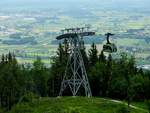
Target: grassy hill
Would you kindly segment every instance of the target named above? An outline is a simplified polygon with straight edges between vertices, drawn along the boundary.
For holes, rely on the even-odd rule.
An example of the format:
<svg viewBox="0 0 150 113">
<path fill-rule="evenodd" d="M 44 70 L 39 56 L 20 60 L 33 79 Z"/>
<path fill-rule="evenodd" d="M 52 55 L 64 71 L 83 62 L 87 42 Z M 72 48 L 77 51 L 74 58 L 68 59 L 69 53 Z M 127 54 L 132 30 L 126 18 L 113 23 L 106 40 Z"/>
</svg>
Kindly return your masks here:
<svg viewBox="0 0 150 113">
<path fill-rule="evenodd" d="M 126 113 L 127 104 L 120 101 L 106 99 L 100 98 L 95 98 L 77 97 L 62 97 L 58 98 L 45 98 L 35 99 L 31 102 L 18 104 L 19 105 L 14 106 L 10 112 L 8 113 Z M 131 106 L 131 113 L 147 113 L 143 106 L 143 104 L 140 106 L 139 102 L 137 107 L 135 103 L 134 106 Z"/>
</svg>

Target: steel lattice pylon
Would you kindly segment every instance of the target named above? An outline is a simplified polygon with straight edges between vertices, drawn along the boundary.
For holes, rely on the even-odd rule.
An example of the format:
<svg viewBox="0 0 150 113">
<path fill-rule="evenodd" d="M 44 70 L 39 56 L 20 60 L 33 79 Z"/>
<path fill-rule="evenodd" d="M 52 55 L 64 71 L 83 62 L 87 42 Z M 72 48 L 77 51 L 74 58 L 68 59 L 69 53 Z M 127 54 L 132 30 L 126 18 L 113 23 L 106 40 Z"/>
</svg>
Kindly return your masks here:
<svg viewBox="0 0 150 113">
<path fill-rule="evenodd" d="M 63 93 L 66 88 L 69 87 L 73 96 L 76 96 L 81 87 L 83 87 L 85 91 L 85 95 L 89 97 L 93 96 L 92 95 L 88 79 L 86 70 L 84 64 L 83 59 L 81 53 L 81 44 L 82 38 L 80 37 L 92 35 L 96 34 L 93 32 L 83 32 L 83 28 L 82 27 L 82 31 L 78 32 L 76 31 L 69 33 L 69 32 L 62 35 L 58 37 L 57 38 L 57 39 L 61 39 L 65 37 L 69 43 L 71 51 L 70 52 L 67 64 L 65 71 L 65 74 L 62 81 L 60 91 L 59 96 L 62 96 Z"/>
</svg>

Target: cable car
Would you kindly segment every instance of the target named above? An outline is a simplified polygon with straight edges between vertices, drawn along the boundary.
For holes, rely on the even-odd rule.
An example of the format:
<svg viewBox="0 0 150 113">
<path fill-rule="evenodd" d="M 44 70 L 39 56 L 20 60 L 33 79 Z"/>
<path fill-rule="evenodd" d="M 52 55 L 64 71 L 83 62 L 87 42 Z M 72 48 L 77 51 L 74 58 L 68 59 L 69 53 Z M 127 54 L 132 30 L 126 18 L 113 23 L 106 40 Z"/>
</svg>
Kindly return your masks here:
<svg viewBox="0 0 150 113">
<path fill-rule="evenodd" d="M 104 46 L 103 44 L 103 51 L 106 52 L 110 53 L 117 52 L 117 48 L 115 44 L 110 42 L 109 39 L 109 37 L 114 35 L 115 34 L 108 33 L 104 35 L 108 36 L 105 38 L 107 38 L 107 42 Z"/>
</svg>

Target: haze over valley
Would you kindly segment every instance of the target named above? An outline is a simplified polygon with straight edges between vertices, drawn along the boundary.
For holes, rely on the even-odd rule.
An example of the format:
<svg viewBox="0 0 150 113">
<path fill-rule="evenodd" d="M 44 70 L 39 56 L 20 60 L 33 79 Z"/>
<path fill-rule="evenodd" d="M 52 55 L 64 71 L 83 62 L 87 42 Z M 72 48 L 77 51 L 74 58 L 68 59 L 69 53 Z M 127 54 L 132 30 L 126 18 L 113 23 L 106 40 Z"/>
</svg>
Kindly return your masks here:
<svg viewBox="0 0 150 113">
<path fill-rule="evenodd" d="M 150 65 L 150 4 L 150 0 L 87 0 L 57 0 L 53 1 L 49 0 L 20 0 L 3 0 L 0 4 L 0 54 L 4 54 L 10 52 L 8 51 L 14 52 L 16 56 L 20 63 L 31 63 L 38 55 L 42 58 L 45 63 L 50 64 L 50 58 L 55 55 L 57 48 L 59 42 L 55 39 L 57 35 L 59 35 L 61 29 L 72 27 L 81 27 L 87 25 L 91 26 L 92 30 L 96 31 L 97 35 L 93 37 L 89 37 L 85 39 L 85 43 L 87 44 L 87 48 L 89 48 L 90 44 L 94 42 L 97 44 L 99 51 L 101 51 L 102 44 L 105 44 L 105 40 L 104 33 L 111 32 L 116 34 L 113 38 L 113 42 L 117 45 L 119 50 L 118 53 L 123 52 L 127 52 L 135 55 L 137 61 L 137 65 Z"/>
</svg>

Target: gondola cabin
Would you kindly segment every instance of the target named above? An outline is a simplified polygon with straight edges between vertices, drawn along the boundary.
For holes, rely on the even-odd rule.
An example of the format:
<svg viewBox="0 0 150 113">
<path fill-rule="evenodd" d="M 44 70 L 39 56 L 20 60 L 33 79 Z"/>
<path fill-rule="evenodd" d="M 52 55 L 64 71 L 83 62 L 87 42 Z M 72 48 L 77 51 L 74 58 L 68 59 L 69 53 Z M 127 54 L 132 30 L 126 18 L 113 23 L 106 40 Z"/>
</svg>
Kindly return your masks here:
<svg viewBox="0 0 150 113">
<path fill-rule="evenodd" d="M 109 37 L 114 35 L 115 34 L 108 33 L 104 35 L 108 36 L 105 38 L 107 38 L 107 42 L 104 46 L 103 44 L 103 51 L 106 52 L 110 53 L 117 52 L 117 48 L 115 44 L 110 42 L 109 39 Z"/>
<path fill-rule="evenodd" d="M 117 52 L 117 48 L 115 44 L 111 43 L 112 44 L 107 44 L 103 45 L 103 51 L 106 52 L 110 53 Z"/>
</svg>

